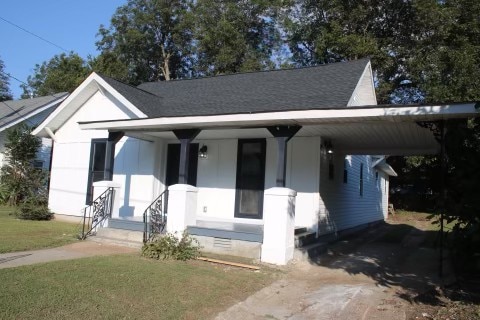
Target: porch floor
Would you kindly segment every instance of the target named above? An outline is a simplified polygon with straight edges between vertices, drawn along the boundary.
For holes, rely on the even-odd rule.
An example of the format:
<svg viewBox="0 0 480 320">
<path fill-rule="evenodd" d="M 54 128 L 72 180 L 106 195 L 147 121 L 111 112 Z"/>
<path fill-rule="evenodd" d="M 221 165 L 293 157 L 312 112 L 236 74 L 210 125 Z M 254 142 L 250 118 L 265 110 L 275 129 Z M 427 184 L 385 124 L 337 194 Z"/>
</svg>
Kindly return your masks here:
<svg viewBox="0 0 480 320">
<path fill-rule="evenodd" d="M 246 224 L 242 223 L 213 221 L 197 220 L 195 226 L 188 226 L 187 229 L 188 233 L 192 235 L 238 240 L 263 243 L 263 225 Z"/>
</svg>

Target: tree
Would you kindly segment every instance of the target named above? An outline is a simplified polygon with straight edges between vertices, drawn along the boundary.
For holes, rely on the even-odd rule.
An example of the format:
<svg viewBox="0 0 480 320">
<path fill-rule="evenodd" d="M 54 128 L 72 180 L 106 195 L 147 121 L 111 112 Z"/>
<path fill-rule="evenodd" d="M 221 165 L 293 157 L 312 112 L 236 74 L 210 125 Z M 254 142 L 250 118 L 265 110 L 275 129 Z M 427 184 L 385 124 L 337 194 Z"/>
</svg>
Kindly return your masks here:
<svg viewBox="0 0 480 320">
<path fill-rule="evenodd" d="M 35 198 L 43 192 L 45 188 L 46 177 L 45 173 L 38 169 L 34 168 L 32 163 L 41 144 L 40 139 L 30 134 L 32 129 L 25 124 L 21 124 L 7 130 L 4 155 L 5 155 L 5 163 L 1 169 L 2 199 L 10 205 L 17 205 L 31 198 Z"/>
<path fill-rule="evenodd" d="M 7 74 L 6 74 L 4 70 L 5 66 L 3 60 L 0 59 L 0 101 L 12 100 L 13 98 L 9 88 L 9 78 Z"/>
<path fill-rule="evenodd" d="M 77 54 L 72 52 L 68 54 L 63 53 L 55 56 L 48 61 L 43 62 L 40 66 L 38 63 L 35 67 L 33 75 L 29 76 L 27 80 L 28 86 L 22 85 L 23 91 L 22 98 L 27 98 L 31 96 L 43 96 L 61 92 L 71 92 L 79 86 L 82 81 L 84 81 L 90 72 L 90 69 L 85 61 Z"/>
<path fill-rule="evenodd" d="M 246 0 L 239 1 L 229 0 L 216 1 L 210 0 L 197 0 L 194 6 L 195 29 L 194 33 L 196 58 L 196 71 L 201 75 L 212 75 L 269 69 L 275 67 L 272 57 L 273 51 L 279 47 L 280 34 L 276 26 L 275 14 L 279 5 L 276 1 Z"/>
<path fill-rule="evenodd" d="M 111 19 L 111 24 L 108 29 L 101 25 L 99 31 L 100 40 L 96 44 L 98 49 L 104 54 L 110 53 L 117 57 L 124 65 L 128 66 L 129 82 L 135 84 L 147 81 L 169 80 L 183 77 L 188 73 L 190 66 L 190 57 L 192 36 L 191 25 L 191 17 L 188 0 L 129 0 L 126 5 L 119 7 Z"/>
<path fill-rule="evenodd" d="M 411 55 L 407 62 L 407 67 L 410 71 L 410 81 L 422 91 L 426 102 L 442 102 L 475 101 L 480 100 L 480 85 L 477 80 L 480 76 L 480 24 L 478 18 L 480 14 L 480 3 L 476 1 L 464 0 L 452 0 L 440 1 L 430 0 L 415 2 L 415 10 L 416 14 L 414 23 L 417 27 L 416 37 L 412 39 L 410 49 Z M 433 15 L 437 19 L 431 19 Z"/>
<path fill-rule="evenodd" d="M 128 67 L 116 57 L 113 53 L 109 52 L 105 52 L 96 57 L 88 57 L 88 66 L 90 70 L 113 78 L 124 82 L 128 82 L 129 78 L 128 71 Z"/>
<path fill-rule="evenodd" d="M 390 102 L 390 95 L 406 80 L 408 75 L 404 67 L 405 57 L 409 55 L 404 49 L 404 42 L 408 40 L 413 31 L 412 20 L 413 10 L 411 1 L 384 0 L 353 0 L 349 1 L 337 0 L 315 0 L 300 1 L 294 0 L 289 3 L 282 16 L 282 23 L 288 45 L 292 54 L 292 58 L 297 65 L 306 66 L 370 57 L 376 74 L 377 82 L 377 96 L 381 103 Z"/>
</svg>

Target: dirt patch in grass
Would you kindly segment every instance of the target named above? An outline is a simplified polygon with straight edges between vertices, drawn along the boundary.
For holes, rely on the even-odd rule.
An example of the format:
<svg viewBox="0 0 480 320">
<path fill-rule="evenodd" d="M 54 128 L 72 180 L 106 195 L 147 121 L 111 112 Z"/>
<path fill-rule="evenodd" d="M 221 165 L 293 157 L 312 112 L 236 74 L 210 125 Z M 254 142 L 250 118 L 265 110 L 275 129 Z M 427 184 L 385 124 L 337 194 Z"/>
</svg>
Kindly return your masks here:
<svg viewBox="0 0 480 320">
<path fill-rule="evenodd" d="M 53 221 L 34 221 L 17 219 L 13 214 L 15 208 L 2 206 L 0 208 L 0 253 L 31 250 L 61 246 L 76 241 L 76 237 L 77 225 L 70 223 L 52 220 Z"/>
<path fill-rule="evenodd" d="M 0 319 L 13 319 L 207 319 L 237 301 L 244 299 L 254 292 L 273 281 L 274 275 L 268 271 L 256 272 L 195 261 L 186 262 L 149 260 L 132 255 L 97 257 L 0 270 L 0 282 L 2 286 L 0 293 Z"/>
</svg>

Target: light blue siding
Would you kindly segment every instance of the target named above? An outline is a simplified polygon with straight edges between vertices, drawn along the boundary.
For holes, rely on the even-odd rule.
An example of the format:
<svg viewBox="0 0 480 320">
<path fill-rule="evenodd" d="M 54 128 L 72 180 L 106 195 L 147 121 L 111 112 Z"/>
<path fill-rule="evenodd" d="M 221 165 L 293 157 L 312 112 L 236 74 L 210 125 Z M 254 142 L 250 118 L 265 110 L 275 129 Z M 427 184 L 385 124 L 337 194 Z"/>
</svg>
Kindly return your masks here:
<svg viewBox="0 0 480 320">
<path fill-rule="evenodd" d="M 324 156 L 321 160 L 320 188 L 321 206 L 319 218 L 319 234 L 325 234 L 350 228 L 367 223 L 384 219 L 384 209 L 386 200 L 383 194 L 385 183 L 385 175 L 379 173 L 376 180 L 376 170 L 371 167 L 372 161 L 371 156 L 347 156 L 336 154 L 333 159 L 334 167 L 334 179 L 329 179 L 329 159 Z M 360 195 L 360 167 L 363 162 L 363 195 Z M 348 182 L 344 184 L 344 162 L 345 158 L 347 163 L 346 167 L 348 176 Z"/>
</svg>

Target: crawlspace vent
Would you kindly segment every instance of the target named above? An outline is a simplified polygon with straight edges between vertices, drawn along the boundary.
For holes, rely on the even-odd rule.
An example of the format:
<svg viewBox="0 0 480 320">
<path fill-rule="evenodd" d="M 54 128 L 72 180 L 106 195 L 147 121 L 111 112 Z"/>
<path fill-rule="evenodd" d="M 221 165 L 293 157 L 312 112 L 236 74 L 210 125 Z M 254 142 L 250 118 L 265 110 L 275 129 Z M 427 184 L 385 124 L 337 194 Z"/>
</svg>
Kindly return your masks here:
<svg viewBox="0 0 480 320">
<path fill-rule="evenodd" d="M 213 247 L 225 249 L 223 250 L 231 250 L 232 244 L 232 243 L 231 239 L 221 238 L 214 238 L 213 245 Z"/>
</svg>

